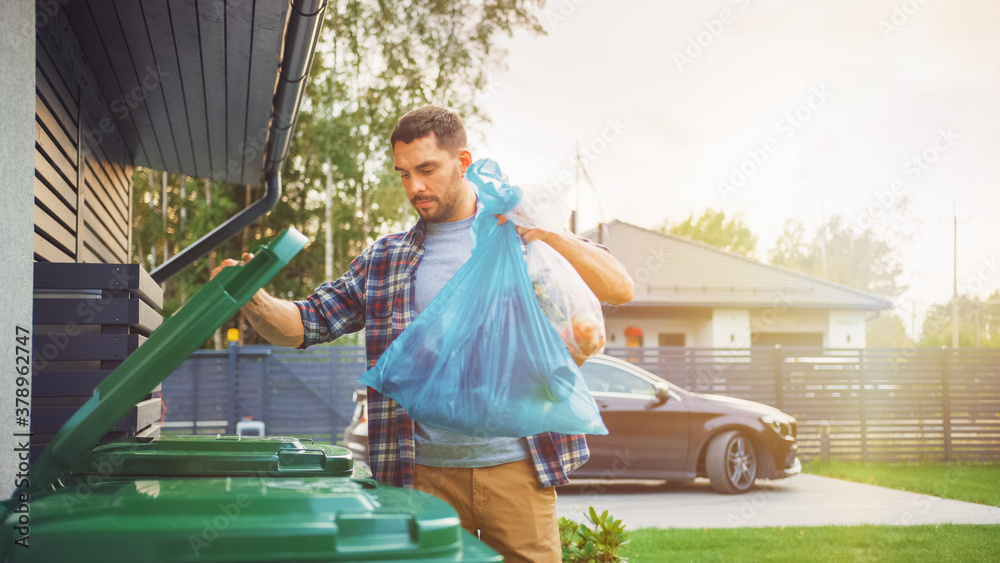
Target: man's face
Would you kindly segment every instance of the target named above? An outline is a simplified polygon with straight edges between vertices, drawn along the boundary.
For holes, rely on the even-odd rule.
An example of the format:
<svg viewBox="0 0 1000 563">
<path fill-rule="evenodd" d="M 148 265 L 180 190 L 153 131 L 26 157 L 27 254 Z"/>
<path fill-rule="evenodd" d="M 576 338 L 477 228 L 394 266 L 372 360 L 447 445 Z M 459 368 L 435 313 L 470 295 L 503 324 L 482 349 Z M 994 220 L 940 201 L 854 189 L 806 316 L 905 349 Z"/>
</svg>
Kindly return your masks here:
<svg viewBox="0 0 1000 563">
<path fill-rule="evenodd" d="M 399 171 L 406 196 L 420 216 L 431 222 L 451 222 L 467 218 L 475 212 L 474 196 L 464 180 L 464 172 L 471 162 L 471 155 L 467 149 L 460 149 L 457 153 L 439 148 L 435 134 L 431 133 L 410 143 L 397 142 L 394 147 L 395 170 Z"/>
</svg>

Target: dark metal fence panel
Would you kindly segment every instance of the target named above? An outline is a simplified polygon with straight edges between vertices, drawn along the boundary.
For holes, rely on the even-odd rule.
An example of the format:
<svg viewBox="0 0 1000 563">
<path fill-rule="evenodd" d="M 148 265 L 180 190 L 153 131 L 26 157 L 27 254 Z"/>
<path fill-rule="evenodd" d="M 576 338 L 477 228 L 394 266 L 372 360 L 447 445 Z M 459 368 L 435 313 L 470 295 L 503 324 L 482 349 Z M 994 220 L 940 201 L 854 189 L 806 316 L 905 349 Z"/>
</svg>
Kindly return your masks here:
<svg viewBox="0 0 1000 563">
<path fill-rule="evenodd" d="M 354 410 L 353 391 L 360 386 L 356 381 L 364 371 L 364 351 L 362 347 L 322 346 L 304 350 L 291 350 L 275 349 L 270 357 L 269 372 L 270 389 L 268 411 L 268 432 L 294 435 L 313 434 L 328 434 L 334 442 L 350 421 Z"/>
<path fill-rule="evenodd" d="M 226 353 L 207 353 L 198 352 L 179 366 L 162 384 L 161 393 L 165 407 L 163 431 L 178 430 L 193 434 L 224 432 L 229 409 L 228 368 L 228 358 Z"/>
<path fill-rule="evenodd" d="M 354 410 L 353 392 L 358 386 L 357 379 L 365 370 L 363 347 L 321 346 L 306 350 L 293 350 L 265 347 L 234 347 L 226 351 L 197 351 L 163 382 L 162 394 L 166 407 L 163 430 L 207 434 L 234 432 L 236 423 L 246 417 L 265 422 L 265 432 L 271 435 L 309 436 L 334 441 L 350 421 Z"/>
<path fill-rule="evenodd" d="M 825 349 L 818 347 L 775 347 L 728 350 L 692 348 L 632 348 L 608 346 L 606 353 L 632 362 L 689 390 L 734 396 L 776 406 L 797 418 L 800 453 L 806 458 L 824 455 L 848 460 L 891 461 L 971 459 L 1000 459 L 1000 350 L 980 349 Z M 829 439 L 824 451 L 823 434 Z"/>
<path fill-rule="evenodd" d="M 825 349 L 817 347 L 722 349 L 673 347 L 633 348 L 608 346 L 606 353 L 629 361 L 688 390 L 743 398 L 775 406 L 797 418 L 800 453 L 806 459 L 822 456 L 848 460 L 895 461 L 971 459 L 1000 459 L 1000 350 L 959 349 Z M 365 367 L 364 348 L 359 346 L 318 346 L 305 351 L 252 346 L 236 349 L 236 372 L 230 376 L 229 352 L 198 351 L 163 383 L 163 396 L 167 409 L 165 430 L 205 433 L 224 432 L 245 415 L 265 422 L 268 434 L 330 436 L 334 441 L 350 420 L 354 410 L 353 391 Z"/>
<path fill-rule="evenodd" d="M 1000 434 L 1000 409 L 998 405 L 1000 394 L 1000 380 L 996 356 L 987 350 L 971 350 L 964 355 L 961 362 L 953 361 L 950 372 L 950 383 L 947 388 L 951 439 L 949 445 L 952 454 L 957 457 L 997 457 L 1000 447 L 994 437 Z"/>
</svg>

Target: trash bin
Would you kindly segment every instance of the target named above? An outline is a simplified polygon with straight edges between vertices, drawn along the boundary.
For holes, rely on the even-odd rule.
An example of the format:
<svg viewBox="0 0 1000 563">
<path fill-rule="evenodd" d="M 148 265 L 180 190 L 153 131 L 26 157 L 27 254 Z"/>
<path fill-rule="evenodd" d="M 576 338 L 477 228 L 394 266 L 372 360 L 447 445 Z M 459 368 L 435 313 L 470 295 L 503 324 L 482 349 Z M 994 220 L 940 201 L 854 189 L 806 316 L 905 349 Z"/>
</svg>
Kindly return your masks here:
<svg viewBox="0 0 1000 563">
<path fill-rule="evenodd" d="M 377 484 L 368 474 L 358 474 L 349 449 L 313 444 L 288 436 L 176 436 L 97 443 L 111 426 L 196 349 L 304 246 L 306 237 L 289 228 L 244 266 L 224 269 L 96 388 L 93 397 L 66 423 L 28 473 L 28 482 L 0 507 L 0 561 L 34 561 L 261 562 L 405 560 L 479 562 L 501 562 L 501 557 L 462 529 L 455 511 L 445 502 L 423 492 Z"/>
<path fill-rule="evenodd" d="M 174 476 L 200 477 L 211 476 L 311 476 L 354 477 L 353 453 L 345 447 L 317 444 L 309 439 L 299 439 L 294 437 L 221 435 L 170 435 L 156 438 L 136 438 L 100 444 L 82 455 L 77 463 L 67 470 L 65 480 L 71 476 L 84 477 L 93 476 L 163 477 Z"/>
<path fill-rule="evenodd" d="M 343 478 L 292 478 L 263 477 L 108 479 L 34 495 L 24 509 L 30 517 L 28 540 L 31 546 L 25 549 L 13 544 L 19 533 L 15 530 L 18 506 L 10 507 L 3 526 L 3 548 L 10 561 L 137 562 L 271 562 L 404 560 L 468 562 L 500 562 L 500 556 L 462 530 L 453 509 L 442 500 L 418 491 L 384 486 L 374 486 Z"/>
</svg>

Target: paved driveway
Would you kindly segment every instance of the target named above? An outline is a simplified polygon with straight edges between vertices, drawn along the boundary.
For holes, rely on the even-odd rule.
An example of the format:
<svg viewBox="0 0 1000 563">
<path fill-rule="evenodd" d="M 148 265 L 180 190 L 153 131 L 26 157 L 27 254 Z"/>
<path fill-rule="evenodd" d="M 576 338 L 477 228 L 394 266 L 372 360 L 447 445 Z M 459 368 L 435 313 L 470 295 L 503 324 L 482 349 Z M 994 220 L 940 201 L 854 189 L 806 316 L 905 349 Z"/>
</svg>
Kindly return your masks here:
<svg viewBox="0 0 1000 563">
<path fill-rule="evenodd" d="M 577 521 L 584 521 L 588 506 L 593 505 L 599 513 L 606 509 L 630 529 L 649 527 L 674 528 L 712 528 L 875 524 L 880 525 L 967 524 L 1000 524 L 1000 508 L 906 492 L 811 475 L 801 474 L 785 480 L 759 483 L 755 490 L 743 495 L 726 495 L 715 493 L 704 478 L 686 484 L 664 484 L 660 482 L 579 481 L 558 489 L 557 513 Z"/>
</svg>

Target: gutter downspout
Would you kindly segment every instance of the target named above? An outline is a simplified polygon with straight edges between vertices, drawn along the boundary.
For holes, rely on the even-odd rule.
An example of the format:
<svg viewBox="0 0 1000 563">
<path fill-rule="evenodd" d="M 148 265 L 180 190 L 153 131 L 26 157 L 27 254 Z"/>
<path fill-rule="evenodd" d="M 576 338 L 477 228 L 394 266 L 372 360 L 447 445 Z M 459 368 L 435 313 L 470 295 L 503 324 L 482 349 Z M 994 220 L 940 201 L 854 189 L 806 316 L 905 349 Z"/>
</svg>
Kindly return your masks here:
<svg viewBox="0 0 1000 563">
<path fill-rule="evenodd" d="M 264 161 L 265 192 L 262 198 L 195 242 L 151 272 L 151 278 L 160 285 L 237 234 L 275 206 L 281 196 L 281 171 L 290 146 L 296 120 L 325 14 L 327 0 L 293 0 L 286 33 L 280 73 L 272 105 L 273 109 Z"/>
</svg>

